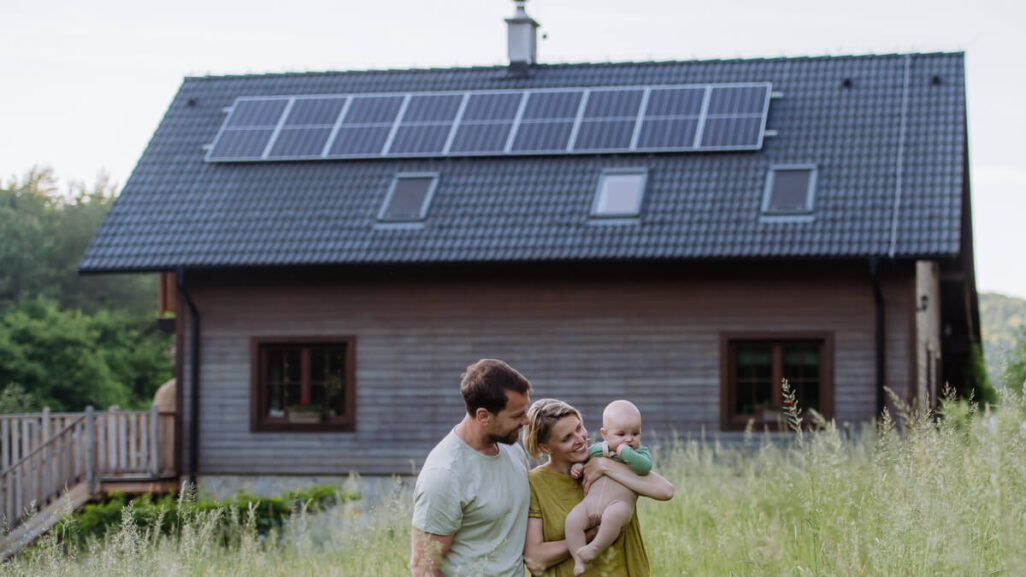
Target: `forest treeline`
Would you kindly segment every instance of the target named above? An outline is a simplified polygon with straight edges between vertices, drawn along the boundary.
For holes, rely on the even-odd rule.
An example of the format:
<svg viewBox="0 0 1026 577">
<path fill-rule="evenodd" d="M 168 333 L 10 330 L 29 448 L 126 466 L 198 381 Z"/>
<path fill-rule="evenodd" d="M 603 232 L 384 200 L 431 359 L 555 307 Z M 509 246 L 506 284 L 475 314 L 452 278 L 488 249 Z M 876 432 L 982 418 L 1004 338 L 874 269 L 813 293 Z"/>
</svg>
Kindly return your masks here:
<svg viewBox="0 0 1026 577">
<path fill-rule="evenodd" d="M 78 411 L 90 404 L 102 409 L 114 404 L 126 408 L 148 407 L 156 388 L 172 376 L 172 337 L 159 331 L 156 325 L 156 277 L 152 275 L 78 275 L 77 263 L 116 196 L 116 187 L 104 176 L 90 186 L 74 182 L 62 191 L 52 168 L 36 168 L 0 184 L 0 412 L 38 411 L 46 405 L 55 411 Z"/>
<path fill-rule="evenodd" d="M 980 313 L 981 335 L 987 371 L 992 381 L 1006 387 L 1021 389 L 1026 378 L 1026 300 L 996 293 L 980 293 Z"/>
</svg>

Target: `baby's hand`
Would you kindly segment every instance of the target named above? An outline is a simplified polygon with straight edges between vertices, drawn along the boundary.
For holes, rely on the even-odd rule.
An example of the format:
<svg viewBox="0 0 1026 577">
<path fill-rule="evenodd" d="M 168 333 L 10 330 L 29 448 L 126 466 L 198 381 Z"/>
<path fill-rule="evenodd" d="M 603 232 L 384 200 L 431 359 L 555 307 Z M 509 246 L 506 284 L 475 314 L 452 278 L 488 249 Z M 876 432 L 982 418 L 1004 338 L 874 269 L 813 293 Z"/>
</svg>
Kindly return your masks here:
<svg viewBox="0 0 1026 577">
<path fill-rule="evenodd" d="M 582 475 L 583 469 L 583 465 L 579 463 L 576 463 L 571 466 L 570 471 L 570 475 L 575 479 L 580 479 Z"/>
<path fill-rule="evenodd" d="M 604 441 L 602 443 L 602 448 L 603 456 L 609 458 L 607 457 L 611 457 L 611 455 L 609 447 L 608 442 Z"/>
</svg>

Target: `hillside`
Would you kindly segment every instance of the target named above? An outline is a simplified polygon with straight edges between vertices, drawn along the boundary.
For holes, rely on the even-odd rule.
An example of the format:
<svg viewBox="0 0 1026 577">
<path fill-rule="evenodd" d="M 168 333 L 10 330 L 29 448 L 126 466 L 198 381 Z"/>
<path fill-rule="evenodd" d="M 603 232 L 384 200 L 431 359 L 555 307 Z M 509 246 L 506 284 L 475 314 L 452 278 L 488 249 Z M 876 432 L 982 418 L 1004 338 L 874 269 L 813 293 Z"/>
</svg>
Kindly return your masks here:
<svg viewBox="0 0 1026 577">
<path fill-rule="evenodd" d="M 980 319 L 986 369 L 991 380 L 995 385 L 999 385 L 1004 368 L 1008 351 L 1014 345 L 1017 328 L 1026 325 L 1026 300 L 995 293 L 980 293 Z"/>
</svg>

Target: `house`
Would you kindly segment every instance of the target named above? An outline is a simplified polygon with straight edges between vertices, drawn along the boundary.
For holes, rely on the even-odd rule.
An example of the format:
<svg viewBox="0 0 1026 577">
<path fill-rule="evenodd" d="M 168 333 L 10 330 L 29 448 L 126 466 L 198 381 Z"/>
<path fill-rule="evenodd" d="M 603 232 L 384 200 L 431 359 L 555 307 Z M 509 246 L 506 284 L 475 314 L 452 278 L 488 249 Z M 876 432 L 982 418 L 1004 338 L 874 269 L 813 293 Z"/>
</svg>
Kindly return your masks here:
<svg viewBox="0 0 1026 577">
<path fill-rule="evenodd" d="M 414 473 L 427 452 L 463 415 L 457 380 L 463 368 L 480 357 L 504 358 L 533 381 L 535 397 L 560 397 L 581 408 L 592 431 L 606 402 L 624 396 L 640 405 L 650 434 L 740 430 L 749 422 L 773 425 L 779 417 L 784 377 L 797 389 L 802 404 L 840 422 L 870 421 L 883 408 L 885 385 L 907 400 L 925 404 L 944 384 L 967 385 L 962 369 L 980 338 L 973 261 L 963 53 L 949 53 L 700 61 L 545 65 L 534 61 L 534 23 L 520 8 L 510 21 L 510 66 L 282 74 L 186 78 L 130 178 L 79 264 L 83 273 L 162 273 L 162 299 L 176 310 L 179 470 L 210 487 L 230 487 L 261 479 Z"/>
</svg>

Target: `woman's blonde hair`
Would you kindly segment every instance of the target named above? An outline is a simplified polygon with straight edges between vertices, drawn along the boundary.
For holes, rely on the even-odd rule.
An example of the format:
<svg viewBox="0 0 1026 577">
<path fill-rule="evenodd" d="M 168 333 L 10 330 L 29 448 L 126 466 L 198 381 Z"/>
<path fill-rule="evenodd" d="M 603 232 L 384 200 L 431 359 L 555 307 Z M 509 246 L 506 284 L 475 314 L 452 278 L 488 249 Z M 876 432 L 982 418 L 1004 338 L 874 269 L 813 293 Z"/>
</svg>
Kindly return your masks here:
<svg viewBox="0 0 1026 577">
<path fill-rule="evenodd" d="M 527 413 L 529 421 L 524 429 L 523 438 L 523 444 L 528 454 L 535 459 L 541 459 L 539 444 L 547 442 L 552 427 L 560 420 L 571 415 L 581 420 L 581 415 L 577 410 L 565 402 L 555 399 L 539 399 L 532 404 Z"/>
</svg>

